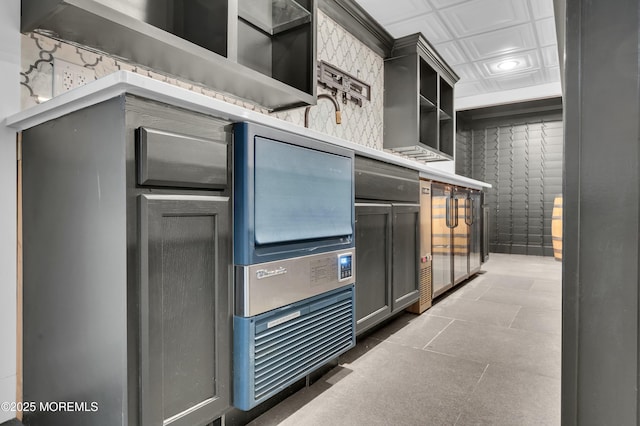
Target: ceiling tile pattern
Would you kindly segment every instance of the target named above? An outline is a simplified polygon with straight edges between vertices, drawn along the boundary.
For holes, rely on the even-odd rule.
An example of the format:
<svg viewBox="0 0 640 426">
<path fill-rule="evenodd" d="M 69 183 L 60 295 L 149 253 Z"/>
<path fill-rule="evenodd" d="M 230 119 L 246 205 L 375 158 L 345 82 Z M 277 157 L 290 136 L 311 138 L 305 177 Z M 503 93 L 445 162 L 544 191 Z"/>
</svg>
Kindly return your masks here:
<svg viewBox="0 0 640 426">
<path fill-rule="evenodd" d="M 392 23 L 398 21 L 404 21 L 412 18 L 417 15 L 421 15 L 431 11 L 432 9 L 430 5 L 424 0 L 404 0 L 401 2 L 394 5 L 396 6 L 390 9 L 388 0 L 369 0 L 367 3 L 367 11 L 373 16 L 385 16 L 386 23 Z"/>
<path fill-rule="evenodd" d="M 518 51 L 535 48 L 537 44 L 535 35 L 532 26 L 525 24 L 515 26 L 499 30 L 483 33 L 473 37 L 469 37 L 461 40 L 462 45 L 469 58 L 473 61 L 478 61 L 488 57 L 496 57 Z"/>
<path fill-rule="evenodd" d="M 560 77 L 552 0 L 356 0 L 366 10 L 396 38 L 419 32 L 432 44 L 444 59 L 461 76 L 456 88 L 456 98 L 485 96 L 489 105 L 491 97 L 499 92 L 520 89 L 534 89 L 527 92 L 534 93 L 536 85 L 548 87 L 550 83 L 557 84 L 560 96 Z M 503 68 L 503 61 L 513 61 L 512 68 L 508 70 Z"/>
<path fill-rule="evenodd" d="M 527 0 L 471 0 L 449 8 L 442 9 L 438 12 L 458 37 L 464 37 L 500 29 L 508 26 L 526 22 L 530 19 L 527 10 Z"/>
<path fill-rule="evenodd" d="M 411 18 L 387 25 L 387 29 L 394 37 L 398 38 L 404 35 L 420 32 L 433 44 L 447 41 L 452 39 L 452 36 L 439 18 L 436 13 L 429 13 L 421 15 L 415 16 Z"/>
<path fill-rule="evenodd" d="M 475 62 L 481 66 L 479 68 L 484 78 L 512 79 L 512 77 L 522 74 L 530 74 L 539 70 L 540 68 L 540 62 L 538 59 L 537 49 L 532 51 L 520 52 L 503 57 L 496 57 L 479 60 Z M 500 69 L 500 66 L 504 60 L 514 61 L 516 64 L 514 69 L 518 72 L 510 72 L 508 73 Z"/>
</svg>

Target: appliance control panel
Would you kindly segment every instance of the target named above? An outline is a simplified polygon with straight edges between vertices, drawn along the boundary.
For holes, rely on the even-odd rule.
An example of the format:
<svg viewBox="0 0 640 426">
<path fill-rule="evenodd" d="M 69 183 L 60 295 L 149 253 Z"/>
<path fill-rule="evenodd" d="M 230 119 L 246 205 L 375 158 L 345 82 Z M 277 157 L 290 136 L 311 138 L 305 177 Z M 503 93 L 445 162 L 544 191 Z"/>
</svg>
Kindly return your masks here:
<svg viewBox="0 0 640 426">
<path fill-rule="evenodd" d="M 352 277 L 353 273 L 352 271 L 353 257 L 353 253 L 346 253 L 338 255 L 338 281 L 343 281 L 347 280 Z"/>
</svg>

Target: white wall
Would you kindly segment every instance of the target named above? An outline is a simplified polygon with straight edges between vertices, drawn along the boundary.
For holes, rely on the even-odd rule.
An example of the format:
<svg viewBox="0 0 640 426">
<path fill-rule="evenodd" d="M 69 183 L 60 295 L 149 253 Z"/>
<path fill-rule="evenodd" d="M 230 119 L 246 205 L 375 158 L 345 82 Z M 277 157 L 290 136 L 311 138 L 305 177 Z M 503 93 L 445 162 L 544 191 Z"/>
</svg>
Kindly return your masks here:
<svg viewBox="0 0 640 426">
<path fill-rule="evenodd" d="M 16 395 L 16 194 L 16 155 L 15 132 L 5 127 L 3 123 L 5 117 L 18 111 L 20 106 L 20 43 L 19 32 L 20 0 L 0 0 L 0 205 L 0 402 L 8 402 L 15 401 Z M 14 418 L 16 413 L 0 411 L 0 422 Z"/>
</svg>

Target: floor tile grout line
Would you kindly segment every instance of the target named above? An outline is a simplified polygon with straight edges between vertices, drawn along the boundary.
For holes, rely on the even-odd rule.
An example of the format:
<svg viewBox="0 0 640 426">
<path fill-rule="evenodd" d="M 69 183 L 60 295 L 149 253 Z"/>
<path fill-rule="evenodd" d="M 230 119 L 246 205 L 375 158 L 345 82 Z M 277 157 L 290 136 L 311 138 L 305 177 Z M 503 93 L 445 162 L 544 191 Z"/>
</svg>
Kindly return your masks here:
<svg viewBox="0 0 640 426">
<path fill-rule="evenodd" d="M 503 365 L 510 368 L 528 373 L 535 376 L 538 376 L 556 380 L 560 380 L 562 378 L 559 376 L 545 374 L 539 371 L 523 368 L 517 365 L 502 361 L 496 365 Z M 448 357 L 466 361 L 480 364 L 484 364 L 486 361 L 481 360 L 454 354 L 438 351 L 431 349 L 425 349 L 424 351 Z"/>
<path fill-rule="evenodd" d="M 487 287 L 483 293 L 474 300 L 479 301 L 480 301 L 481 297 L 482 297 L 494 287 L 490 284 L 485 287 Z"/>
<path fill-rule="evenodd" d="M 451 321 L 441 330 L 424 346 L 423 346 L 422 350 L 424 350 L 442 333 L 455 321 L 456 321 L 455 319 L 451 319 Z"/>
<path fill-rule="evenodd" d="M 468 402 L 471 398 L 471 397 L 475 392 L 479 384 L 484 376 L 490 365 L 491 364 L 486 364 L 478 380 L 477 381 L 473 386 L 467 398 L 466 397 L 466 402 Z M 456 420 L 453 426 L 457 426 L 458 423 L 463 413 L 462 411 L 461 411 Z"/>
<path fill-rule="evenodd" d="M 518 315 L 521 311 L 523 307 L 524 306 L 520 305 L 517 311 L 509 325 L 508 328 L 511 329 L 513 324 L 515 321 Z"/>
<path fill-rule="evenodd" d="M 429 317 L 433 317 L 446 319 L 451 320 L 456 318 L 452 318 L 436 314 L 432 314 L 428 312 L 430 311 L 427 311 L 421 315 L 424 315 Z"/>
<path fill-rule="evenodd" d="M 485 363 L 483 361 L 458 355 L 442 352 L 431 349 L 423 349 L 423 351 L 448 357 L 457 359 L 458 360 L 462 360 L 481 364 Z"/>
</svg>

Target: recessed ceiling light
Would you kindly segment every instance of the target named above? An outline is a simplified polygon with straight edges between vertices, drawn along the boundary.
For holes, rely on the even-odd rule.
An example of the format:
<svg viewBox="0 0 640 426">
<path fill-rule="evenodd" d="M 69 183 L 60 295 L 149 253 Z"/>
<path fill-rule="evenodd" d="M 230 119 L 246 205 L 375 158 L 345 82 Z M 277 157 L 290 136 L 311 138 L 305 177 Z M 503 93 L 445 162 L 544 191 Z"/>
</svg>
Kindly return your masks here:
<svg viewBox="0 0 640 426">
<path fill-rule="evenodd" d="M 519 62 L 515 60 L 506 60 L 497 64 L 496 68 L 502 71 L 507 71 L 511 70 L 515 68 L 519 65 Z"/>
</svg>

